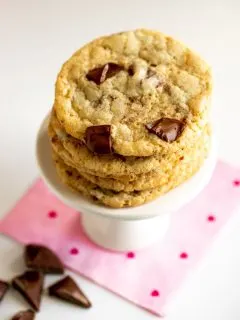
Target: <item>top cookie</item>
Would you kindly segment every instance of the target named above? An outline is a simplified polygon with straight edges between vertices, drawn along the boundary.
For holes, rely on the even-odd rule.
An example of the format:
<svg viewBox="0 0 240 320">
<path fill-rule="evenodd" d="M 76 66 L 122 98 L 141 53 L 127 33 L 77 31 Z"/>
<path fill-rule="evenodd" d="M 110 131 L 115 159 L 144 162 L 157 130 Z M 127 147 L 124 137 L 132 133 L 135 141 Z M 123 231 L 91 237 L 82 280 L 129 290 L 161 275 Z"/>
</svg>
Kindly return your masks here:
<svg viewBox="0 0 240 320">
<path fill-rule="evenodd" d="M 141 29 L 133 31 L 120 33 L 97 39 L 76 52 L 63 66 L 57 78 L 55 98 L 55 108 L 57 116 L 65 130 L 74 137 L 83 140 L 91 151 L 102 154 L 114 152 L 126 156 L 150 156 L 168 150 L 173 153 L 180 145 L 187 145 L 191 143 L 197 132 L 201 133 L 202 129 L 208 121 L 208 109 L 210 104 L 211 86 L 211 73 L 207 64 L 187 47 L 179 42 L 161 33 L 148 30 Z"/>
</svg>

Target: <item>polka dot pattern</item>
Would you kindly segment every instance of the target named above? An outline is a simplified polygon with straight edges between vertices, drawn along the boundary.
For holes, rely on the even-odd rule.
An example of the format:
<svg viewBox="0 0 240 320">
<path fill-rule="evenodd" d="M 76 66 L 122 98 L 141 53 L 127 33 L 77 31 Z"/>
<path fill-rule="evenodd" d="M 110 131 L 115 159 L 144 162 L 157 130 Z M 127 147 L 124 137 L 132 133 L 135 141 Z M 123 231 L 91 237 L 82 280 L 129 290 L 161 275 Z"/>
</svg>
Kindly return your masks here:
<svg viewBox="0 0 240 320">
<path fill-rule="evenodd" d="M 233 185 L 236 187 L 240 187 L 240 180 L 238 179 L 237 179 L 233 181 Z"/>
<path fill-rule="evenodd" d="M 152 297 L 156 297 L 160 296 L 160 294 L 158 290 L 155 289 L 151 291 L 151 295 Z"/>
<path fill-rule="evenodd" d="M 188 254 L 185 252 L 183 252 L 180 254 L 180 258 L 183 259 L 187 259 L 188 258 Z"/>
<path fill-rule="evenodd" d="M 56 211 L 50 211 L 48 212 L 48 216 L 50 219 L 54 219 L 58 217 L 58 215 Z"/>
<path fill-rule="evenodd" d="M 135 258 L 135 253 L 133 252 L 128 252 L 127 254 L 127 258 L 131 259 Z"/>
<path fill-rule="evenodd" d="M 74 247 L 70 249 L 70 254 L 73 255 L 78 255 L 79 254 L 79 250 L 76 248 Z"/>
<path fill-rule="evenodd" d="M 109 252 L 93 244 L 86 236 L 80 223 L 80 213 L 66 206 L 48 191 L 42 181 L 38 180 L 15 207 L 0 222 L 0 232 L 12 237 L 22 243 L 31 242 L 41 243 L 46 246 L 52 246 L 56 251 L 66 267 L 121 296 L 156 314 L 161 315 L 172 294 L 178 290 L 180 285 L 190 272 L 198 263 L 208 249 L 218 233 L 235 212 L 240 203 L 240 170 L 219 161 L 214 174 L 207 188 L 192 201 L 172 215 L 168 234 L 165 239 L 158 242 L 151 247 L 136 252 L 131 250 L 120 253 Z"/>
<path fill-rule="evenodd" d="M 211 222 L 215 222 L 216 218 L 214 215 L 209 215 L 207 218 L 208 221 Z"/>
</svg>

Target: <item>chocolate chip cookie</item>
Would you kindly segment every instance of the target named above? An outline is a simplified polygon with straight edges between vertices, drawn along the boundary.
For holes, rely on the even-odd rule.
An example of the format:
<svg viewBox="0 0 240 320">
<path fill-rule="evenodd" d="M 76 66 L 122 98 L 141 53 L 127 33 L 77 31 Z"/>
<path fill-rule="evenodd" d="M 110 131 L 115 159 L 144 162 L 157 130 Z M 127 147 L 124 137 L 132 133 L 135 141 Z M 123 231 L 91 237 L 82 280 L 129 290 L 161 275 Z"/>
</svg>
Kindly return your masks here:
<svg viewBox="0 0 240 320">
<path fill-rule="evenodd" d="M 152 171 L 156 171 L 160 174 L 166 169 L 170 170 L 172 166 L 182 158 L 191 149 L 195 148 L 201 138 L 201 133 L 197 132 L 195 135 L 194 143 L 179 147 L 174 153 L 165 152 L 160 155 L 145 157 L 125 157 L 114 153 L 105 155 L 95 153 L 90 151 L 85 144 L 66 133 L 66 132 L 57 119 L 54 110 L 51 115 L 49 129 L 49 134 L 52 146 L 56 153 L 58 153 L 65 162 L 83 172 L 104 178 L 113 178 L 130 181 L 142 174 L 146 174 Z M 208 126 L 207 124 L 203 130 L 208 130 Z"/>
<path fill-rule="evenodd" d="M 89 177 L 82 174 L 77 170 L 68 165 L 55 153 L 53 154 L 58 175 L 63 183 L 66 184 L 74 190 L 84 195 L 93 201 L 115 208 L 119 208 L 140 205 L 150 201 L 176 187 L 188 179 L 200 168 L 208 153 L 209 149 L 209 139 L 205 139 L 206 144 L 200 144 L 200 148 L 197 148 L 184 159 L 178 162 L 174 168 L 172 168 L 171 173 L 161 180 L 161 185 L 150 188 L 141 190 L 133 190 L 133 189 L 137 187 L 129 188 L 130 185 L 134 186 L 134 184 L 139 182 L 133 181 L 127 185 L 129 186 L 124 188 L 124 183 L 116 192 L 115 188 L 116 184 L 110 183 L 106 180 L 105 185 L 100 181 L 95 178 L 94 182 L 89 179 Z M 133 191 L 124 191 L 126 190 L 131 190 Z"/>
<path fill-rule="evenodd" d="M 187 47 L 175 40 L 158 32 L 141 29 L 100 38 L 88 44 L 74 54 L 63 66 L 58 76 L 56 84 L 55 100 L 49 123 L 49 135 L 57 172 L 62 182 L 78 192 L 99 203 L 116 208 L 140 205 L 162 195 L 187 180 L 200 168 L 208 154 L 211 142 L 211 133 L 208 114 L 210 106 L 211 89 L 211 72 L 207 64 Z"/>
<path fill-rule="evenodd" d="M 100 38 L 88 44 L 76 52 L 63 66 L 57 78 L 55 98 L 55 108 L 57 116 L 67 133 L 79 140 L 85 142 L 90 151 L 105 154 L 110 154 L 114 152 L 120 155 L 137 157 L 150 156 L 167 152 L 172 153 L 181 147 L 192 143 L 196 133 L 201 131 L 208 121 L 208 110 L 210 105 L 211 85 L 211 74 L 210 69 L 204 61 L 190 49 L 181 43 L 159 32 L 141 29 L 133 31 L 120 33 Z M 97 144 L 95 137 L 98 137 Z"/>
</svg>

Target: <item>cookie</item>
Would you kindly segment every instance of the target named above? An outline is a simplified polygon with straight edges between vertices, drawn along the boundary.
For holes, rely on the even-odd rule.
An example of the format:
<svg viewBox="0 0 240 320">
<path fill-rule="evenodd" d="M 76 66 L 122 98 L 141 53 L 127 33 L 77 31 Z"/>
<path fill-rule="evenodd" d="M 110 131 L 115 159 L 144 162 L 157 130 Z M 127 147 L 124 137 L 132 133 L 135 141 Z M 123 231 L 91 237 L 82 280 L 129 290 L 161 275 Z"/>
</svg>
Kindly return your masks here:
<svg viewBox="0 0 240 320">
<path fill-rule="evenodd" d="M 114 153 L 126 156 L 142 157 L 166 154 L 172 154 L 185 147 L 194 143 L 196 136 L 200 135 L 203 128 L 208 121 L 208 113 L 210 105 L 210 97 L 212 88 L 210 68 L 202 59 L 183 44 L 159 32 L 141 29 L 133 31 L 120 33 L 96 39 L 79 50 L 64 64 L 57 78 L 54 103 L 57 116 L 67 133 L 85 143 L 90 151 L 108 155 Z"/>
<path fill-rule="evenodd" d="M 201 166 L 208 153 L 209 147 L 209 143 L 204 145 L 202 144 L 204 150 L 200 149 L 195 150 L 194 154 L 189 154 L 188 159 L 183 159 L 183 161 L 179 161 L 173 169 L 168 177 L 167 181 L 163 181 L 163 184 L 157 187 L 141 191 L 135 191 L 129 192 L 123 191 L 117 192 L 106 188 L 102 188 L 98 185 L 86 179 L 75 169 L 69 166 L 55 153 L 53 153 L 57 172 L 62 182 L 74 190 L 81 193 L 81 194 L 98 203 L 115 208 L 128 207 L 137 206 L 150 201 L 176 187 L 192 176 Z"/>
<path fill-rule="evenodd" d="M 73 166 L 84 172 L 97 175 L 101 177 L 127 177 L 128 180 L 132 180 L 137 175 L 142 173 L 146 173 L 154 169 L 158 164 L 158 160 L 154 158 L 153 159 L 149 159 L 145 157 L 141 158 L 128 157 L 126 158 L 113 155 L 99 155 L 91 153 L 83 144 L 77 142 L 73 142 L 71 138 L 64 139 L 64 138 L 58 136 L 51 126 L 49 126 L 49 135 L 51 140 L 51 144 L 55 152 L 59 154 L 64 160 L 64 161 L 72 163 Z"/>
<path fill-rule="evenodd" d="M 116 178 L 105 178 L 99 177 L 95 175 L 83 172 L 79 172 L 85 179 L 99 186 L 100 188 L 113 190 L 118 192 L 123 191 L 127 192 L 147 190 L 148 189 L 156 188 L 167 183 L 173 172 L 179 161 L 184 162 L 185 167 L 187 164 L 191 165 L 192 157 L 193 156 L 204 154 L 206 155 L 207 145 L 208 147 L 210 142 L 208 132 L 204 132 L 204 133 L 198 143 L 192 149 L 188 149 L 184 156 L 177 162 L 170 166 L 166 166 L 162 169 L 160 166 L 158 170 L 153 170 L 145 174 L 141 174 L 136 176 L 134 180 L 128 181 L 127 179 L 123 180 L 120 180 Z"/>
<path fill-rule="evenodd" d="M 170 171 L 173 166 L 184 157 L 187 150 L 194 148 L 198 141 L 202 139 L 201 135 L 197 137 L 194 144 L 186 146 L 185 149 L 180 149 L 172 154 L 166 153 L 159 155 L 148 157 L 120 157 L 114 154 L 108 155 L 100 155 L 90 152 L 86 146 L 78 140 L 66 134 L 66 133 L 57 120 L 53 113 L 51 116 L 49 128 L 49 134 L 54 151 L 69 165 L 76 168 L 81 172 L 103 178 L 112 178 L 128 182 L 134 180 L 139 179 L 139 175 L 146 174 L 155 171 L 162 172 L 162 175 L 166 170 Z M 208 132 L 208 124 L 204 130 Z"/>
<path fill-rule="evenodd" d="M 105 178 L 78 170 L 79 174 L 87 180 L 97 185 L 102 188 L 109 189 L 119 192 L 119 191 L 123 191 L 127 192 L 145 190 L 157 187 L 166 183 L 172 174 L 173 169 L 179 161 L 182 161 L 190 163 L 192 160 L 192 156 L 196 156 L 196 154 L 205 154 L 206 150 L 206 146 L 208 146 L 210 142 L 209 130 L 206 129 L 203 133 L 197 144 L 196 144 L 185 152 L 185 156 L 168 166 L 160 167 L 145 174 L 138 175 L 132 180 L 127 179 L 127 177 L 124 179 L 118 179 L 118 177 L 112 178 Z M 74 163 L 65 159 L 65 163 L 70 166 L 74 168 Z"/>
</svg>

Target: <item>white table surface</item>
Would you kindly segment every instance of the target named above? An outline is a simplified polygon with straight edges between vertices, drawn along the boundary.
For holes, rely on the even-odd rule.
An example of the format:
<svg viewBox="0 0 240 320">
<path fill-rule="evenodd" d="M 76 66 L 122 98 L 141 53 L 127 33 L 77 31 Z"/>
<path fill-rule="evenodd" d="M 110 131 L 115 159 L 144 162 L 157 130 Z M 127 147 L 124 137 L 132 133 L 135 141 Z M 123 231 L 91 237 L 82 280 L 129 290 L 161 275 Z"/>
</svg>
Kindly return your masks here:
<svg viewBox="0 0 240 320">
<path fill-rule="evenodd" d="M 221 128 L 219 132 L 220 146 L 219 154 L 221 158 L 240 165 L 239 129 L 240 109 L 239 93 L 240 87 L 240 0 L 203 0 L 199 1 L 161 0 L 122 0 L 117 1 L 103 0 L 69 1 L 53 0 L 0 0 L 0 132 L 1 136 L 0 143 L 0 217 L 4 214 L 21 195 L 28 185 L 38 174 L 34 156 L 34 147 L 36 131 L 42 119 L 51 107 L 54 95 L 54 84 L 57 73 L 62 63 L 81 45 L 97 36 L 108 33 L 140 27 L 159 29 L 182 40 L 199 52 L 212 64 L 215 76 L 214 110 L 217 121 Z M 167 320 L 240 320 L 240 214 L 236 214 L 223 230 L 195 272 L 190 275 L 188 279 L 168 306 Z M 78 276 L 74 276 L 93 301 L 94 307 L 86 312 L 62 303 L 56 303 L 45 297 L 42 310 L 37 316 L 37 320 L 59 319 L 111 320 L 129 319 L 144 320 L 157 318 Z M 24 270 L 21 255 L 22 247 L 0 235 L 0 278 L 10 278 Z M 0 320 L 7 320 L 18 310 L 27 306 L 14 294 L 9 294 L 0 306 Z M 55 281 L 50 277 L 49 282 Z"/>
</svg>

